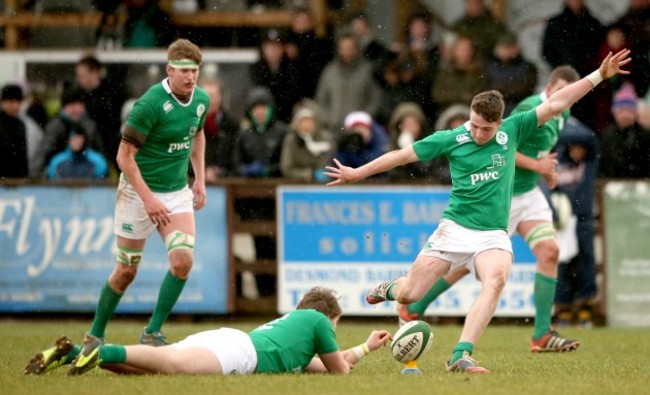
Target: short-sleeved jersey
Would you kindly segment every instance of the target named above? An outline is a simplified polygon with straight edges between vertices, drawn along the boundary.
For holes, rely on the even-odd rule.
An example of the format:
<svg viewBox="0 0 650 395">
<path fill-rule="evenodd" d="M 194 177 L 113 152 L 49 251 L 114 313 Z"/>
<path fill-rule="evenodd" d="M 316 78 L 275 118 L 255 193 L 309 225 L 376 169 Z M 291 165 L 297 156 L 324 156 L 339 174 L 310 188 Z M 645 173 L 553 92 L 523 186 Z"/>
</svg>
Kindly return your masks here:
<svg viewBox="0 0 650 395">
<path fill-rule="evenodd" d="M 299 309 L 286 314 L 282 317 L 260 326 L 249 333 L 257 353 L 257 373 L 302 373 L 316 354 L 326 354 L 339 350 L 331 320 L 323 314 L 315 310 L 307 309 Z"/>
<path fill-rule="evenodd" d="M 182 103 L 173 95 L 167 79 L 153 86 L 136 102 L 127 120 L 127 125 L 148 137 L 135 156 L 135 160 L 144 180 L 150 189 L 155 192 L 173 192 L 184 188 L 187 184 L 188 163 L 195 134 L 203 128 L 209 103 L 209 97 L 203 89 L 196 87 L 187 103 Z"/>
<path fill-rule="evenodd" d="M 427 161 L 444 155 L 448 159 L 453 184 L 449 204 L 442 217 L 449 219 L 466 228 L 477 230 L 506 230 L 509 216 L 510 204 L 513 192 L 513 183 L 515 168 L 515 160 L 518 142 L 526 138 L 537 130 L 537 117 L 535 111 L 533 110 L 506 118 L 493 138 L 484 145 L 477 145 L 471 136 L 469 122 L 452 130 L 438 131 L 423 139 L 414 143 L 413 148 L 420 161 Z"/>
<path fill-rule="evenodd" d="M 521 141 L 519 145 L 518 151 L 523 154 L 534 159 L 539 159 L 549 154 L 557 142 L 560 133 L 570 115 L 570 110 L 565 110 L 564 112 L 546 122 L 527 138 Z M 518 167 L 515 169 L 514 190 L 513 195 L 519 195 L 533 190 L 536 186 L 540 177 L 539 173 L 523 168 Z M 519 103 L 513 110 L 511 115 L 527 111 L 536 107 L 548 98 L 544 91 L 543 93 L 530 96 Z"/>
</svg>

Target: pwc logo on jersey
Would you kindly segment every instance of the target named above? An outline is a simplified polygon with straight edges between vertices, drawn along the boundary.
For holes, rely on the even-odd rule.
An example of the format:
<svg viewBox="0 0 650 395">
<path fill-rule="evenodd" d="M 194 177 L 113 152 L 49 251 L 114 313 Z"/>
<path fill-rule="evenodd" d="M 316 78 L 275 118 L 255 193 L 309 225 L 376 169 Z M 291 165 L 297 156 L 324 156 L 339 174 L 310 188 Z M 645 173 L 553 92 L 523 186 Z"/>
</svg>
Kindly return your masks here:
<svg viewBox="0 0 650 395">
<path fill-rule="evenodd" d="M 495 170 L 496 168 L 505 166 L 506 162 L 504 156 L 500 154 L 495 154 L 491 155 L 492 165 L 486 168 L 488 171 L 480 173 L 475 173 L 470 175 L 471 185 L 475 185 L 480 182 L 489 181 L 494 181 L 499 179 L 500 174 L 498 170 Z M 507 141 L 507 135 L 506 138 Z"/>
<path fill-rule="evenodd" d="M 189 138 L 188 140 L 188 136 L 183 138 L 185 141 L 178 143 L 170 143 L 168 149 L 167 153 L 172 153 L 176 151 L 187 150 L 191 149 L 191 144 Z"/>
</svg>

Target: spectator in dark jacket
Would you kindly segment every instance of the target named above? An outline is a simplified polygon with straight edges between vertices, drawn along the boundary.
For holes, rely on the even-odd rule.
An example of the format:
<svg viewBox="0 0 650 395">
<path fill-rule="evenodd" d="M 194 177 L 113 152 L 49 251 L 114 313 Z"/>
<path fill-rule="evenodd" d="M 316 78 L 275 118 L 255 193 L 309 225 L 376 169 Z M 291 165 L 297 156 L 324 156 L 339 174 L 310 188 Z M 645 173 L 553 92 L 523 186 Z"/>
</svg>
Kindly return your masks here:
<svg viewBox="0 0 650 395">
<path fill-rule="evenodd" d="M 104 149 L 104 153 L 116 172 L 118 168 L 116 159 L 118 148 L 121 138 L 120 129 L 121 125 L 120 114 L 122 106 L 126 98 L 119 84 L 112 83 L 102 77 L 102 64 L 93 56 L 85 56 L 78 61 L 75 66 L 75 77 L 76 85 L 80 89 L 88 117 L 94 121 Z"/>
<path fill-rule="evenodd" d="M 553 68 L 566 64 L 574 67 L 581 76 L 586 75 L 599 65 L 600 59 L 598 55 L 598 49 L 604 37 L 604 27 L 597 19 L 593 17 L 585 5 L 583 0 L 564 0 L 565 5 L 562 12 L 552 17 L 548 22 L 543 36 L 542 51 L 544 60 Z M 572 108 L 572 114 L 592 128 L 595 126 L 594 108 L 595 104 L 595 99 L 593 95 L 587 95 L 575 104 Z"/>
<path fill-rule="evenodd" d="M 296 65 L 285 53 L 284 47 L 285 43 L 285 36 L 277 29 L 270 29 L 264 35 L 260 47 L 260 58 L 250 66 L 250 73 L 251 81 L 254 86 L 264 86 L 268 88 L 272 94 L 276 105 L 276 118 L 284 122 L 289 122 L 291 118 L 293 106 L 301 97 L 301 89 L 299 77 L 299 71 Z"/>
<path fill-rule="evenodd" d="M 594 247 L 594 224 L 593 206 L 599 150 L 596 136 L 592 131 L 576 119 L 571 117 L 562 131 L 556 147 L 558 164 L 558 182 L 556 190 L 565 194 L 571 203 L 572 211 L 577 220 L 576 235 L 578 246 L 578 253 L 567 262 L 560 262 L 558 269 L 558 277 L 555 300 L 556 321 L 561 325 L 571 324 L 576 318 L 578 325 L 587 328 L 592 326 L 592 311 L 594 299 L 597 293 Z"/>
<path fill-rule="evenodd" d="M 8 84 L 3 87 L 0 96 L 0 178 L 26 178 L 29 174 L 29 170 L 27 148 L 27 136 L 26 125 L 19 117 L 19 113 L 23 96 L 22 88 L 18 85 Z"/>
<path fill-rule="evenodd" d="M 292 12 L 290 27 L 287 37 L 286 51 L 290 59 L 297 63 L 300 74 L 300 97 L 306 97 L 313 98 L 315 94 L 319 78 L 325 66 L 334 56 L 334 46 L 332 40 L 319 37 L 316 33 L 313 18 L 309 8 L 301 7 L 297 7 Z"/>
<path fill-rule="evenodd" d="M 334 156 L 338 160 L 343 163 L 352 167 L 359 167 L 379 157 L 388 151 L 388 138 L 385 129 L 379 124 L 374 121 L 368 113 L 359 111 L 348 113 L 344 120 L 344 130 L 338 142 L 338 146 Z M 380 176 L 387 176 L 383 172 Z"/>
<path fill-rule="evenodd" d="M 499 91 L 503 94 L 505 103 L 504 117 L 508 116 L 512 110 L 520 101 L 533 94 L 537 83 L 537 70 L 534 64 L 523 58 L 516 34 L 509 32 L 503 34 L 499 39 L 496 44 L 493 55 L 487 62 L 485 71 L 487 76 L 488 85 L 489 89 L 494 89 Z"/>
<path fill-rule="evenodd" d="M 233 155 L 233 163 L 239 176 L 258 178 L 263 177 L 281 177 L 280 160 L 283 141 L 287 128 L 286 124 L 275 119 L 275 105 L 272 95 L 266 87 L 255 87 L 248 93 L 244 126 L 238 134 Z"/>
<path fill-rule="evenodd" d="M 650 177 L 650 132 L 638 124 L 637 96 L 631 83 L 625 83 L 614 96 L 611 110 L 615 121 L 605 129 L 601 138 L 601 144 L 604 148 L 599 173 L 600 177 L 615 178 L 643 178 Z"/>
</svg>

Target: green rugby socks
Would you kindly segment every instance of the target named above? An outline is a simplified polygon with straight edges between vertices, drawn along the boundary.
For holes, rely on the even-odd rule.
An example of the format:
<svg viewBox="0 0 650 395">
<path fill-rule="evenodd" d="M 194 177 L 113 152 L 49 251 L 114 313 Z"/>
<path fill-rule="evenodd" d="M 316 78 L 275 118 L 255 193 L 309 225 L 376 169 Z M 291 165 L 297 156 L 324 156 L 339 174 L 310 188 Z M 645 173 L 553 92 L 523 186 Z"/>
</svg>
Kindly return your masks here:
<svg viewBox="0 0 650 395">
<path fill-rule="evenodd" d="M 412 314 L 413 313 L 417 313 L 419 317 L 423 317 L 426 310 L 429 305 L 439 296 L 452 286 L 452 285 L 443 278 L 440 278 L 420 300 L 411 304 L 407 306 L 407 311 Z"/>
<path fill-rule="evenodd" d="M 109 320 L 110 320 L 113 315 L 115 310 L 121 299 L 122 295 L 112 289 L 107 281 L 101 291 L 100 296 L 91 329 L 90 334 L 101 339 L 105 338 L 105 330 Z"/>
<path fill-rule="evenodd" d="M 116 364 L 125 363 L 127 354 L 125 346 L 119 345 L 105 345 L 100 348 L 99 353 L 99 357 L 100 361 L 104 364 Z"/>
<path fill-rule="evenodd" d="M 176 277 L 169 271 L 168 271 L 161 285 L 157 303 L 149 324 L 145 330 L 145 332 L 149 334 L 157 332 L 160 332 L 163 324 L 168 317 L 173 307 L 177 301 L 184 288 L 186 281 Z"/>
<path fill-rule="evenodd" d="M 535 310 L 534 333 L 533 338 L 538 339 L 548 332 L 551 325 L 551 318 L 557 283 L 557 279 L 546 276 L 536 272 L 534 283 L 534 298 Z"/>
<path fill-rule="evenodd" d="M 463 352 L 467 351 L 470 355 L 473 353 L 473 344 L 469 342 L 459 342 L 454 348 L 452 352 L 452 356 L 449 362 L 450 366 L 454 364 L 457 360 L 461 359 L 463 355 Z"/>
</svg>

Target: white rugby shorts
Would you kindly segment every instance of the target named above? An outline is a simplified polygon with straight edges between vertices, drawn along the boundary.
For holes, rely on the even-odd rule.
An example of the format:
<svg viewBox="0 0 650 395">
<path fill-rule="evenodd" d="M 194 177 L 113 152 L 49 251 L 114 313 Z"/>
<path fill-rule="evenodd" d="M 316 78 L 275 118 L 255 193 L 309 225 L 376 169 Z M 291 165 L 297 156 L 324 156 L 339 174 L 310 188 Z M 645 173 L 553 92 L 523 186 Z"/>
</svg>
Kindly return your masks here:
<svg viewBox="0 0 650 395">
<path fill-rule="evenodd" d="M 220 328 L 222 329 L 205 331 L 191 335 L 180 341 L 171 345 L 178 349 L 199 347 L 210 350 L 217 358 L 221 364 L 224 375 L 233 374 L 249 374 L 255 372 L 257 365 L 257 354 L 251 339 L 249 335 L 241 330 L 229 328 Z"/>
<path fill-rule="evenodd" d="M 145 209 L 143 201 L 128 181 L 121 174 L 116 195 L 116 201 L 114 217 L 114 231 L 116 235 L 135 240 L 148 238 L 158 226 L 152 222 Z M 181 213 L 193 213 L 193 193 L 187 186 L 179 191 L 167 193 L 162 193 L 154 192 L 153 194 L 171 211 L 170 215 Z"/>
<path fill-rule="evenodd" d="M 512 255 L 512 244 L 510 239 L 506 232 L 502 230 L 493 230 L 485 231 L 469 229 L 462 226 L 448 219 L 442 219 L 439 224 L 438 228 L 429 237 L 427 242 L 418 255 L 429 256 L 439 258 L 451 262 L 451 266 L 450 271 L 457 268 L 464 267 L 474 274 L 474 258 L 480 253 L 487 250 L 496 249 L 507 251 Z"/>
<path fill-rule="evenodd" d="M 520 195 L 513 196 L 511 203 L 511 207 L 508 226 L 508 234 L 511 236 L 517 232 L 517 227 L 521 222 L 530 221 L 543 221 L 553 223 L 553 218 L 552 211 L 545 196 L 539 187 L 536 187 L 532 190 Z"/>
</svg>

